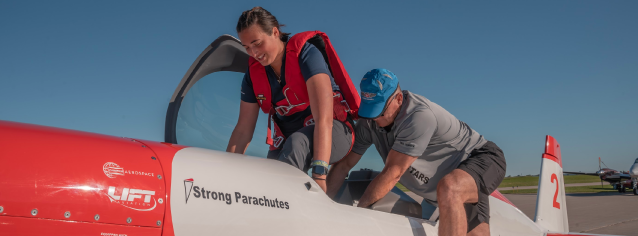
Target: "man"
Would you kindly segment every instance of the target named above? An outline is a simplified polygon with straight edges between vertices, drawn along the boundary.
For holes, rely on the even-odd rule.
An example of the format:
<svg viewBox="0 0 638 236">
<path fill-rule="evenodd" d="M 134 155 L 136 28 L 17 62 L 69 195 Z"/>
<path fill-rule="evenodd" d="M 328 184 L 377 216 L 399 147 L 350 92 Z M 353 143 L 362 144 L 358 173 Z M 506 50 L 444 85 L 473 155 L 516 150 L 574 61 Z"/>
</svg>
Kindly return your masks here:
<svg viewBox="0 0 638 236">
<path fill-rule="evenodd" d="M 333 165 L 328 176 L 328 194 L 333 198 L 350 170 L 360 159 L 370 145 L 374 144 L 385 164 L 384 169 L 370 184 L 359 201 L 358 207 L 368 207 L 383 197 L 399 182 L 410 190 L 424 198 L 422 205 L 424 218 L 435 220 L 436 216 L 432 217 L 438 204 L 439 235 L 489 235 L 489 196 L 497 187 L 504 178 L 506 165 L 504 156 L 501 149 L 465 124 L 440 106 L 419 95 L 400 90 L 398 78 L 390 71 L 383 69 L 375 69 L 366 74 L 360 84 L 362 98 L 359 113 L 361 119 L 357 122 L 355 130 L 355 142 L 351 152 L 340 162 Z"/>
</svg>

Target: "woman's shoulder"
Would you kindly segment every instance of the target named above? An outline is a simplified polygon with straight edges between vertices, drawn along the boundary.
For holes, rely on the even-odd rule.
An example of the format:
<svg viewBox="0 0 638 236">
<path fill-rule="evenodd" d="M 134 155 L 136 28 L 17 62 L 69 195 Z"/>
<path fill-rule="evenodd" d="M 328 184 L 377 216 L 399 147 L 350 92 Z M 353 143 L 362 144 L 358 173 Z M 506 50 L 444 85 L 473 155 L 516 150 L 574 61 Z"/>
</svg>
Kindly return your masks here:
<svg viewBox="0 0 638 236">
<path fill-rule="evenodd" d="M 306 42 L 302 48 L 300 52 L 300 57 L 304 55 L 307 55 L 311 53 L 321 53 L 317 47 L 312 44 L 308 42 Z"/>
</svg>

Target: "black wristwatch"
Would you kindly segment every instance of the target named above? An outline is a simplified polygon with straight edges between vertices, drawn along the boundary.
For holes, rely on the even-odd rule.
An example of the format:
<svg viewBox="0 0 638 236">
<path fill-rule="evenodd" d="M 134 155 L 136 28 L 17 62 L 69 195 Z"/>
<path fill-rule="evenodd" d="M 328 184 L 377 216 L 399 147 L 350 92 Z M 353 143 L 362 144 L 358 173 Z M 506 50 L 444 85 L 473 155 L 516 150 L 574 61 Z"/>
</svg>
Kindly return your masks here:
<svg viewBox="0 0 638 236">
<path fill-rule="evenodd" d="M 318 165 L 316 165 L 312 167 L 312 173 L 314 174 L 323 175 L 327 175 L 328 173 L 328 168 Z"/>
</svg>

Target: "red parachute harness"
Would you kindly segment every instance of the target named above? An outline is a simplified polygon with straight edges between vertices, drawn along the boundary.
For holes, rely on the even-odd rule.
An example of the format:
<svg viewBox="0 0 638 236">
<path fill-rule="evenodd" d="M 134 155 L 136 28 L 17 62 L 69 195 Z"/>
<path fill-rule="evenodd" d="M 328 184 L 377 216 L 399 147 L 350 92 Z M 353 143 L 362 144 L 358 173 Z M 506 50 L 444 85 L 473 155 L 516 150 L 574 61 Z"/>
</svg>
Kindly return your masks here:
<svg viewBox="0 0 638 236">
<path fill-rule="evenodd" d="M 286 84 L 283 88 L 283 93 L 286 99 L 278 101 L 273 108 L 271 89 L 265 68 L 258 61 L 251 57 L 249 60 L 249 71 L 255 96 L 259 102 L 259 106 L 264 113 L 269 114 L 268 121 L 268 127 L 266 143 L 270 145 L 270 150 L 274 150 L 279 149 L 286 139 L 283 135 L 276 122 L 272 122 L 272 116 L 276 113 L 282 116 L 288 116 L 303 111 L 310 105 L 308 93 L 305 80 L 301 72 L 299 64 L 299 56 L 303 47 L 306 42 L 311 43 L 321 51 L 329 67 L 335 82 L 340 87 L 340 92 L 335 92 L 333 98 L 333 118 L 345 123 L 352 132 L 352 140 L 354 144 L 354 130 L 352 124 L 347 121 L 348 115 L 354 120 L 358 119 L 357 112 L 359 108 L 360 98 L 358 93 L 350 78 L 325 33 L 318 31 L 307 31 L 292 36 L 287 43 L 286 49 L 285 70 L 285 76 Z M 311 114 L 305 118 L 304 127 L 310 125 L 315 124 Z M 273 139 L 271 132 L 271 122 L 275 124 L 275 134 Z"/>
</svg>

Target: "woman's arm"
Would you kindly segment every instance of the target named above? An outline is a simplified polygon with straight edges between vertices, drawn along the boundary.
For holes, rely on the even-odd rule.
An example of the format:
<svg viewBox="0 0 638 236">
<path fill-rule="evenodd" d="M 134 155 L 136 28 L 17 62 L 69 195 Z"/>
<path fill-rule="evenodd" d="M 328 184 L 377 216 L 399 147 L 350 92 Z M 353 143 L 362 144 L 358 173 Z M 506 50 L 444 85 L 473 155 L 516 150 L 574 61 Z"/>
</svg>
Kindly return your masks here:
<svg viewBox="0 0 638 236">
<path fill-rule="evenodd" d="M 328 163 L 330 162 L 330 158 L 332 142 L 333 108 L 333 91 L 330 77 L 324 73 L 319 73 L 309 78 L 306 83 L 309 97 L 311 110 L 315 123 L 313 143 L 313 160 L 319 160 Z M 327 191 L 325 178 L 328 176 L 320 176 L 313 173 L 313 177 L 322 179 L 324 180 L 314 179 L 317 183 L 325 192 Z"/>
<path fill-rule="evenodd" d="M 240 112 L 237 123 L 233 131 L 228 144 L 227 148 L 227 152 L 244 154 L 249 144 L 252 139 L 257 120 L 259 113 L 259 107 L 258 103 L 252 103 L 241 101 L 240 106 Z"/>
</svg>

